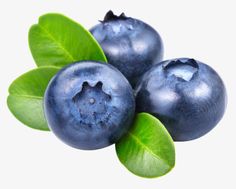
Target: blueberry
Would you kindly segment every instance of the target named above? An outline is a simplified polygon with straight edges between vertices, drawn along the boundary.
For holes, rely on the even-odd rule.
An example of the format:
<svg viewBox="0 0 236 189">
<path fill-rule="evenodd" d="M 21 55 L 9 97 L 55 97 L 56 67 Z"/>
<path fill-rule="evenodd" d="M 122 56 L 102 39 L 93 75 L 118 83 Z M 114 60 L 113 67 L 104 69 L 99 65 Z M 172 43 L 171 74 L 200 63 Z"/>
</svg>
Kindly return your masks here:
<svg viewBox="0 0 236 189">
<path fill-rule="evenodd" d="M 69 145 L 76 148 L 90 150 L 102 148 L 112 144 L 118 141 L 122 135 L 126 133 L 132 123 L 135 111 L 135 101 L 132 89 L 126 78 L 114 67 L 108 64 L 89 61 L 84 61 L 82 62 L 74 63 L 62 69 L 50 82 L 45 93 L 44 102 L 45 115 L 50 128 L 54 133 L 58 137 L 64 142 Z"/>
<path fill-rule="evenodd" d="M 105 53 L 110 64 L 114 66 L 119 69 L 130 82 L 132 86 L 135 86 L 136 82 L 144 72 L 148 70 L 151 65 L 162 60 L 163 56 L 163 46 L 161 38 L 159 34 L 152 27 L 145 23 L 139 20 L 133 18 L 127 17 L 123 13 L 119 16 L 114 15 L 112 11 L 109 11 L 106 15 L 103 21 L 99 24 L 95 26 L 90 30 L 92 34 L 100 44 Z"/>
<path fill-rule="evenodd" d="M 196 60 L 187 58 L 181 58 L 161 62 L 161 63 L 155 65 L 145 73 L 135 89 L 137 110 L 139 112 L 149 112 L 161 120 L 168 130 L 175 141 L 185 141 L 195 139 L 201 137 L 215 127 L 222 117 L 225 111 L 227 100 L 226 90 L 223 82 L 218 74 L 209 66 Z"/>
</svg>

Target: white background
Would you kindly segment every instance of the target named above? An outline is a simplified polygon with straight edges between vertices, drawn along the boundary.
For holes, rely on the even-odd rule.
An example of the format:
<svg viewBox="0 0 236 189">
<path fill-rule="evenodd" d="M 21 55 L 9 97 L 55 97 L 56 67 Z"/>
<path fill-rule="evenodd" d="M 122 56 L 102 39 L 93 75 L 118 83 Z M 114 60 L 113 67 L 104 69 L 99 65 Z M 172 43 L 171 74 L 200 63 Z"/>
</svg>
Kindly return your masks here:
<svg viewBox="0 0 236 189">
<path fill-rule="evenodd" d="M 0 189 L 7 189 L 23 188 L 27 189 L 60 188 L 72 189 L 77 188 L 118 188 L 157 189 L 162 188 L 166 189 L 179 188 L 183 189 L 216 188 L 236 188 L 235 180 L 236 158 L 236 136 L 236 78 L 236 5 L 234 0 L 180 0 L 176 1 L 170 0 L 138 0 L 134 1 L 120 0 L 100 0 L 96 1 L 88 0 L 42 0 L 38 1 L 32 0 L 0 0 L 0 94 Z M 6 106 L 7 90 L 11 82 L 17 77 L 35 66 L 28 47 L 27 36 L 28 30 L 31 25 L 37 22 L 37 18 L 44 13 L 53 12 L 60 12 L 76 20 L 88 28 L 92 26 L 102 19 L 105 13 L 111 9 L 118 14 L 124 12 L 129 16 L 141 19 L 156 28 L 162 36 L 165 47 L 165 59 L 177 57 L 192 57 L 211 65 L 221 76 L 225 82 L 228 92 L 228 106 L 227 111 L 223 119 L 213 131 L 198 140 L 182 143 L 176 143 L 176 166 L 170 173 L 163 177 L 155 179 L 143 179 L 132 174 L 122 166 L 116 156 L 114 146 L 95 151 L 83 151 L 74 149 L 65 145 L 55 137 L 52 133 L 33 130 L 25 126 L 15 119 Z"/>
</svg>

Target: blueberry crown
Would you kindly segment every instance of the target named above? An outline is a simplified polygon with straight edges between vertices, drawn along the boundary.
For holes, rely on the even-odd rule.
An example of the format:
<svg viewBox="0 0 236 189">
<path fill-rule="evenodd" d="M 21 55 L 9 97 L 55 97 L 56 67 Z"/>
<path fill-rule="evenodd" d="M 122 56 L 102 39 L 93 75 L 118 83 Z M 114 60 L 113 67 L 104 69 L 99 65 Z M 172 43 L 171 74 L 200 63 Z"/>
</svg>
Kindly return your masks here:
<svg viewBox="0 0 236 189">
<path fill-rule="evenodd" d="M 127 16 L 123 13 L 122 13 L 118 16 L 113 13 L 113 11 L 109 10 L 111 11 L 108 11 L 104 18 L 104 20 L 100 22 L 107 22 L 116 20 L 121 19 L 125 20 L 126 19 L 129 17 L 125 17 Z"/>
</svg>

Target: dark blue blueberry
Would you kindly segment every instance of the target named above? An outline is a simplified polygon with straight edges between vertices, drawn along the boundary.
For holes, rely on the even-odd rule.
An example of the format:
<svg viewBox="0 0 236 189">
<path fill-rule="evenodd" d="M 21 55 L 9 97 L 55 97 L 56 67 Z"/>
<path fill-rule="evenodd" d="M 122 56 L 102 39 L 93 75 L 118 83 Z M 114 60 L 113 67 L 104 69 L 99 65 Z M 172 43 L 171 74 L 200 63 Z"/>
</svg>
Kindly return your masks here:
<svg viewBox="0 0 236 189">
<path fill-rule="evenodd" d="M 201 137 L 215 127 L 222 117 L 225 111 L 227 100 L 226 90 L 223 82 L 218 74 L 209 66 L 193 59 L 181 58 L 180 59 L 168 60 L 155 65 L 148 71 L 143 76 L 139 82 L 135 91 L 136 95 L 137 112 L 149 112 L 161 120 L 168 130 L 175 141 L 185 141 L 195 139 Z"/>
<path fill-rule="evenodd" d="M 110 64 L 111 64 L 120 70 L 133 86 L 135 86 L 136 82 L 144 72 L 148 70 L 151 65 L 162 60 L 163 56 L 163 46 L 161 38 L 159 34 L 152 27 L 145 23 L 139 20 L 133 18 L 127 17 L 123 14 L 119 16 L 115 16 L 111 10 L 106 15 L 103 21 L 99 24 L 95 26 L 90 30 L 92 34 L 100 44 L 105 53 Z"/>
<path fill-rule="evenodd" d="M 49 125 L 50 129 L 54 132 L 56 136 L 69 145 L 76 148 L 89 150 L 103 148 L 116 142 L 120 139 L 122 135 L 126 133 L 132 123 L 135 111 L 135 102 L 132 89 L 128 81 L 117 69 L 110 65 L 96 62 L 87 61 L 85 62 L 79 62 L 68 66 L 61 70 L 50 82 L 45 93 L 44 100 L 45 115 Z"/>
</svg>

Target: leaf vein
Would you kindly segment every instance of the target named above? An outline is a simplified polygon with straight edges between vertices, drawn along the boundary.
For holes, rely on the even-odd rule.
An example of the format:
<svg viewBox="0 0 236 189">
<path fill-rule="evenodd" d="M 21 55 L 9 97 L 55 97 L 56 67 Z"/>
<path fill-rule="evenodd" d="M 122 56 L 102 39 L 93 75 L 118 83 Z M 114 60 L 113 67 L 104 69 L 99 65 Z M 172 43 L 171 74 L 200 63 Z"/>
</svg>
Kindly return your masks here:
<svg viewBox="0 0 236 189">
<path fill-rule="evenodd" d="M 148 151 L 146 152 L 148 152 L 152 155 L 157 159 L 160 161 L 164 162 L 168 167 L 170 167 L 168 163 L 164 160 L 154 153 L 153 153 L 151 149 L 144 144 L 140 139 L 139 141 L 139 138 L 133 134 L 129 132 L 128 133 L 131 137 L 132 138 L 145 149 Z"/>
<path fill-rule="evenodd" d="M 12 96 L 19 97 L 32 98 L 41 100 L 44 98 L 40 96 L 28 95 L 23 95 L 13 94 L 9 94 Z"/>
<path fill-rule="evenodd" d="M 39 27 L 46 33 L 49 38 L 57 44 L 59 48 L 61 48 L 70 60 L 71 62 L 75 62 L 76 60 L 70 52 L 59 42 L 54 38 L 56 37 L 52 37 L 54 36 L 47 30 L 42 25 L 38 24 Z"/>
</svg>

